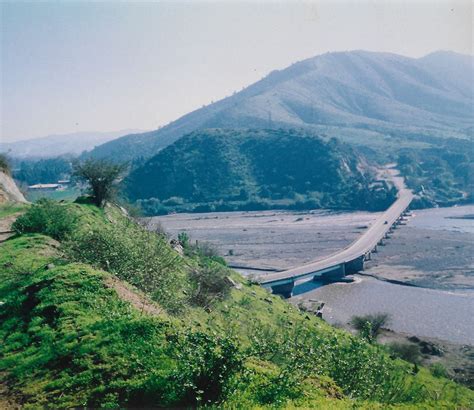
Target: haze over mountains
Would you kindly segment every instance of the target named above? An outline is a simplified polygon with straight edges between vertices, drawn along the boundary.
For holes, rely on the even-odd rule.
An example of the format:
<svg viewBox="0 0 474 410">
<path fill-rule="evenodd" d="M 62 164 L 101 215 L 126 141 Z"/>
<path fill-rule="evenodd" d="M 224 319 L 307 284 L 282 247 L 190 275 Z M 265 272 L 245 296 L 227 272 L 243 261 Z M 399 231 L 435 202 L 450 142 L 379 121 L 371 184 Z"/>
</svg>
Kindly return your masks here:
<svg viewBox="0 0 474 410">
<path fill-rule="evenodd" d="M 439 51 L 417 59 L 394 54 L 362 51 L 349 51 L 323 54 L 297 63 L 283 70 L 274 71 L 260 81 L 229 97 L 190 113 L 158 130 L 145 133 L 125 136 L 96 147 L 89 155 L 125 160 L 140 156 L 149 157 L 191 131 L 208 128 L 309 128 L 326 135 L 349 139 L 359 145 L 372 145 L 376 139 L 391 134 L 416 136 L 469 138 L 474 125 L 473 110 L 473 57 L 452 52 Z"/>
<path fill-rule="evenodd" d="M 39 158 L 54 157 L 69 154 L 77 155 L 86 150 L 90 150 L 97 146 L 122 136 L 136 132 L 143 132 L 142 130 L 126 129 L 125 130 L 106 132 L 81 132 L 66 134 L 45 136 L 45 137 L 31 139 L 8 143 L 0 143 L 0 152 L 7 152 L 10 156 L 18 158 Z"/>
</svg>

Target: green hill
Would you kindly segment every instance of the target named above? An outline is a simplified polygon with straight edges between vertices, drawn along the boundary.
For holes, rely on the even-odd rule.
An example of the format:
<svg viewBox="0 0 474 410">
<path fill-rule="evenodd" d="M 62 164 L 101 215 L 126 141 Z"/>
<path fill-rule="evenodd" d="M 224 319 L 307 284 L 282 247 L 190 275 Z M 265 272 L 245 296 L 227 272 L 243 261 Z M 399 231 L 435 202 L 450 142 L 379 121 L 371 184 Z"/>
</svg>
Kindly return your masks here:
<svg viewBox="0 0 474 410">
<path fill-rule="evenodd" d="M 0 404 L 19 405 L 26 409 L 47 408 L 139 408 L 213 406 L 219 408 L 332 408 L 336 409 L 441 408 L 473 408 L 474 392 L 442 377 L 435 377 L 427 369 L 390 357 L 384 348 L 334 328 L 312 314 L 305 313 L 227 268 L 221 259 L 207 256 L 184 240 L 184 254 L 172 250 L 164 237 L 144 230 L 112 207 L 101 210 L 90 205 L 62 204 L 44 200 L 31 207 L 14 225 L 17 235 L 0 245 L 0 385 L 2 389 Z"/>
<path fill-rule="evenodd" d="M 371 188 L 372 176 L 360 157 L 352 149 L 336 140 L 326 141 L 302 131 L 272 130 L 234 130 L 212 129 L 191 133 L 165 149 L 132 172 L 124 182 L 125 190 L 130 200 L 137 201 L 149 215 L 174 210 L 183 211 L 242 210 L 277 208 L 328 208 L 385 209 L 393 200 L 395 194 L 386 187 Z"/>
</svg>

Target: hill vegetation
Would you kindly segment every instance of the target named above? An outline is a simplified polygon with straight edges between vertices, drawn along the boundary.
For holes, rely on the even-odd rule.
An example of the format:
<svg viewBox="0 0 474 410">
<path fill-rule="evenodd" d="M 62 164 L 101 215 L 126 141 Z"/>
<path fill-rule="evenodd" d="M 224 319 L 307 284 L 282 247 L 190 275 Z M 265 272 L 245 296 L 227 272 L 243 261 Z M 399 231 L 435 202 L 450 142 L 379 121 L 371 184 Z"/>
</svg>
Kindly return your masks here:
<svg viewBox="0 0 474 410">
<path fill-rule="evenodd" d="M 351 148 L 335 140 L 325 141 L 309 133 L 283 130 L 229 130 L 215 129 L 194 132 L 179 140 L 139 167 L 133 170 L 124 182 L 125 190 L 130 200 L 137 201 L 147 214 L 163 213 L 171 210 L 188 211 L 218 211 L 278 208 L 308 209 L 324 207 L 379 210 L 384 209 L 394 200 L 395 191 L 383 185 L 372 187 L 373 179 L 368 168 Z"/>
<path fill-rule="evenodd" d="M 209 405 L 232 408 L 389 408 L 394 405 L 409 408 L 471 408 L 474 402 L 473 392 L 425 369 L 391 357 L 384 348 L 331 327 L 315 316 L 303 312 L 230 270 L 218 259 L 209 258 L 198 248 L 192 248 L 184 241 L 184 255 L 172 249 L 164 236 L 145 231 L 113 207 L 97 208 L 93 205 L 59 204 L 44 200 L 30 208 L 13 226 L 18 234 L 1 245 L 0 270 L 0 379 L 15 401 L 27 408 L 116 407 L 181 407 Z M 38 219 L 38 214 L 50 216 Z"/>
<path fill-rule="evenodd" d="M 398 166 L 408 185 L 418 196 L 413 205 L 420 208 L 436 206 L 450 206 L 465 203 L 472 203 L 474 199 L 474 152 L 471 141 L 454 139 L 449 139 L 441 146 L 415 150 L 402 150 L 397 159 Z"/>
</svg>

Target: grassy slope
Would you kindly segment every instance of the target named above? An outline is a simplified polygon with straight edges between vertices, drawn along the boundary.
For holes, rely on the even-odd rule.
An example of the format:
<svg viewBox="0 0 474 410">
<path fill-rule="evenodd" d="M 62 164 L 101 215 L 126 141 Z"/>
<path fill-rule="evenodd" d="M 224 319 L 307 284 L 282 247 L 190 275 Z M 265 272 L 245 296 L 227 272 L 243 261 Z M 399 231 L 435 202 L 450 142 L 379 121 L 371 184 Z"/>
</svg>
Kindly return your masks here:
<svg viewBox="0 0 474 410">
<path fill-rule="evenodd" d="M 226 395 L 226 406 L 246 408 L 279 405 L 287 407 L 351 408 L 355 405 L 366 408 L 387 408 L 389 403 L 379 404 L 377 398 L 408 408 L 472 407 L 474 400 L 472 392 L 449 381 L 432 377 L 424 368 L 415 376 L 410 375 L 411 365 L 389 359 L 380 347 L 370 346 L 342 331 L 334 329 L 321 320 L 305 314 L 258 286 L 250 284 L 237 274 L 229 271 L 233 278 L 242 285 L 241 289 L 234 288 L 228 298 L 213 305 L 211 310 L 188 306 L 178 315 L 172 316 L 165 313 L 148 315 L 121 299 L 110 286 L 111 274 L 84 264 L 68 262 L 63 259 L 58 242 L 42 235 L 28 234 L 11 239 L 1 245 L 0 262 L 0 330 L 0 369 L 13 392 L 18 392 L 29 408 L 51 406 L 57 408 L 77 406 L 112 407 L 119 405 L 140 406 L 159 403 L 171 405 L 189 403 L 181 395 L 183 381 L 175 376 L 188 370 L 180 366 L 181 354 L 188 349 L 195 355 L 206 345 L 194 344 L 179 335 L 186 331 L 212 338 L 226 333 L 234 335 L 240 349 L 246 351 L 243 370 L 236 374 Z M 371 374 L 372 368 L 389 362 L 391 371 L 404 375 L 400 382 L 404 387 L 390 400 L 379 394 L 371 378 L 355 380 Z M 80 217 L 80 231 L 104 227 L 123 218 L 115 209 L 105 213 L 91 206 L 66 205 Z M 281 383 L 301 371 L 307 357 L 322 369 L 290 386 Z M 409 388 L 415 382 L 423 384 L 425 393 L 416 400 L 417 391 Z M 187 258 L 183 261 L 192 268 L 198 261 Z M 290 349 L 290 345 L 300 343 L 301 349 Z M 346 354 L 352 348 L 356 348 L 354 357 Z"/>
</svg>

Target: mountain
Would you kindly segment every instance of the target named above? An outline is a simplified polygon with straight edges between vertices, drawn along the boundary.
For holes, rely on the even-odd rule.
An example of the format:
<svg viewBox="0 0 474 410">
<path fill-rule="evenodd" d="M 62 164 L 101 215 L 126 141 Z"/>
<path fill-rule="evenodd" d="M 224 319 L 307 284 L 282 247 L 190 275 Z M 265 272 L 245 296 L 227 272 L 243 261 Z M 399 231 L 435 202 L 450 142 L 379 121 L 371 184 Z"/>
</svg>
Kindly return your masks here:
<svg viewBox="0 0 474 410">
<path fill-rule="evenodd" d="M 59 135 L 54 135 L 8 143 L 0 143 L 0 152 L 7 152 L 11 157 L 20 158 L 46 158 L 69 154 L 79 155 L 86 150 L 90 150 L 95 147 L 122 136 L 128 135 L 132 132 L 140 132 L 137 130 L 126 129 L 126 130 L 107 132 L 81 132 Z"/>
<path fill-rule="evenodd" d="M 247 130 L 212 129 L 196 131 L 183 137 L 131 172 L 124 182 L 124 188 L 130 200 L 137 201 L 149 215 L 175 210 L 179 211 L 248 210 L 253 209 L 284 208 L 302 209 L 325 207 L 337 208 L 384 209 L 394 198 L 394 193 L 382 187 L 371 189 L 372 178 L 362 160 L 350 147 L 335 140 L 325 141 L 309 133 L 285 130 Z"/>
<path fill-rule="evenodd" d="M 125 160 L 140 156 L 149 157 L 186 134 L 198 129 L 211 128 L 300 128 L 312 129 L 328 136 L 339 136 L 359 145 L 373 146 L 388 136 L 410 139 L 440 137 L 450 137 L 469 138 L 474 127 L 473 110 L 473 57 L 449 52 L 436 52 L 417 59 L 394 54 L 363 51 L 349 51 L 323 54 L 297 63 L 283 70 L 274 71 L 260 81 L 229 97 L 190 113 L 160 129 L 146 133 L 125 136 L 95 148 L 89 155 Z"/>
</svg>

